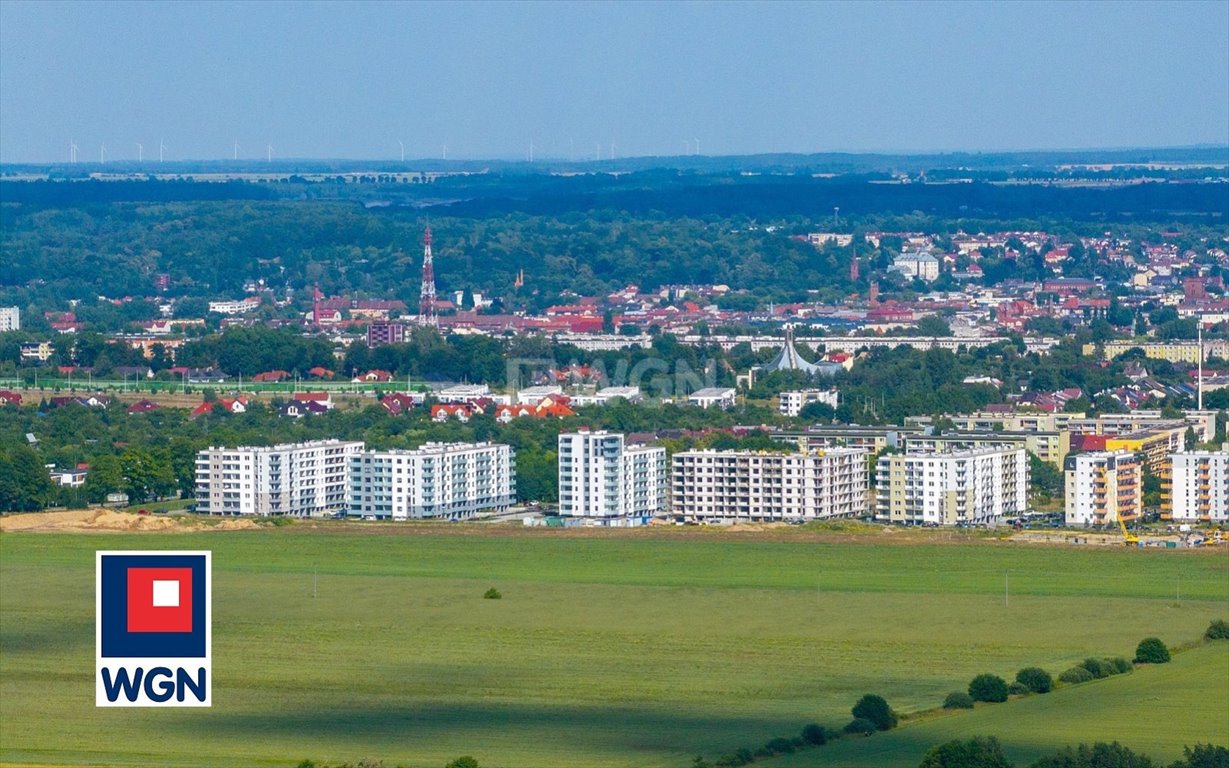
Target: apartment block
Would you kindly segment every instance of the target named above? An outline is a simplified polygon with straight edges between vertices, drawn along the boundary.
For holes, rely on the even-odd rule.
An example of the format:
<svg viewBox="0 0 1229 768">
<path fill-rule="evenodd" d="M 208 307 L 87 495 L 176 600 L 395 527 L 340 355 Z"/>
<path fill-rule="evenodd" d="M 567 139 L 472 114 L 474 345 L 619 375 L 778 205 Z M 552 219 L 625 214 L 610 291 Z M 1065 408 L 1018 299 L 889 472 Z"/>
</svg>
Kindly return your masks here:
<svg viewBox="0 0 1229 768">
<path fill-rule="evenodd" d="M 671 458 L 672 515 L 686 520 L 716 522 L 788 521 L 795 522 L 824 518 L 857 516 L 865 513 L 867 484 L 866 451 L 854 448 L 831 448 L 808 453 L 780 453 L 749 451 L 690 451 L 677 453 Z"/>
<path fill-rule="evenodd" d="M 634 517 L 658 515 L 665 511 L 667 501 L 666 453 L 664 448 L 645 446 L 627 446 L 623 434 L 600 431 L 559 434 L 558 440 L 558 471 L 559 515 L 576 517 Z"/>
<path fill-rule="evenodd" d="M 1170 476 L 1163 481 L 1163 494 L 1162 517 L 1178 521 L 1222 523 L 1229 521 L 1229 445 L 1224 450 L 1181 452 L 1172 454 Z"/>
<path fill-rule="evenodd" d="M 1143 456 L 1145 466 L 1154 474 L 1160 477 L 1167 476 L 1169 469 L 1169 459 L 1170 455 L 1183 449 L 1185 444 L 1186 425 L 1147 429 L 1107 438 L 1105 442 L 1105 451 L 1110 452 L 1132 452 Z"/>
<path fill-rule="evenodd" d="M 1030 465 L 1024 448 L 989 448 L 934 452 L 910 450 L 903 454 L 891 454 L 880 457 L 877 464 L 877 517 L 894 523 L 926 525 L 986 524 L 1026 512 Z"/>
<path fill-rule="evenodd" d="M 790 417 L 797 417 L 805 406 L 814 402 L 819 402 L 828 405 L 834 409 L 839 406 L 839 394 L 837 390 L 828 390 L 811 389 L 805 390 L 783 392 L 779 393 L 779 411 L 783 414 Z"/>
<path fill-rule="evenodd" d="M 318 441 L 262 447 L 211 447 L 198 453 L 195 460 L 197 512 L 219 515 L 248 515 L 314 517 L 335 515 L 346 510 L 350 458 L 363 449 L 363 443 L 332 440 Z"/>
<path fill-rule="evenodd" d="M 10 307 L 0 307 L 0 332 L 15 331 L 20 329 L 20 308 L 15 305 Z"/>
<path fill-rule="evenodd" d="M 1092 526 L 1113 524 L 1134 519 L 1142 513 L 1142 463 L 1135 453 L 1123 451 L 1115 452 L 1103 451 L 1068 456 L 1065 467 L 1065 523 L 1070 526 Z"/>
<path fill-rule="evenodd" d="M 906 439 L 906 445 L 918 452 L 948 452 L 956 450 L 972 450 L 986 448 L 1023 448 L 1059 469 L 1063 468 L 1063 462 L 1070 450 L 1070 433 L 1065 430 L 1055 431 L 976 432 L 957 431 L 940 435 L 909 435 Z"/>
<path fill-rule="evenodd" d="M 414 450 L 368 450 L 355 453 L 349 459 L 349 515 L 369 518 L 399 520 L 418 519 L 464 520 L 483 510 L 504 511 L 515 501 L 515 473 L 514 452 L 509 445 L 486 443 L 428 443 Z"/>
</svg>

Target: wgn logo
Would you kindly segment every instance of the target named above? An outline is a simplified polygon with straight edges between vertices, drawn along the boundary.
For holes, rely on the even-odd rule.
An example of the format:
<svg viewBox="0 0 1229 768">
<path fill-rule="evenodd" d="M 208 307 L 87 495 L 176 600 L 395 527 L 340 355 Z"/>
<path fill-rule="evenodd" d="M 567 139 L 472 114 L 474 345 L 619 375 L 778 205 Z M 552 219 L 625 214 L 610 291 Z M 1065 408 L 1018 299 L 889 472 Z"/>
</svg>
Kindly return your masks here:
<svg viewBox="0 0 1229 768">
<path fill-rule="evenodd" d="M 97 659 L 96 706 L 210 706 L 211 588 L 211 552 L 166 551 L 136 552 L 96 552 L 96 647 Z"/>
</svg>

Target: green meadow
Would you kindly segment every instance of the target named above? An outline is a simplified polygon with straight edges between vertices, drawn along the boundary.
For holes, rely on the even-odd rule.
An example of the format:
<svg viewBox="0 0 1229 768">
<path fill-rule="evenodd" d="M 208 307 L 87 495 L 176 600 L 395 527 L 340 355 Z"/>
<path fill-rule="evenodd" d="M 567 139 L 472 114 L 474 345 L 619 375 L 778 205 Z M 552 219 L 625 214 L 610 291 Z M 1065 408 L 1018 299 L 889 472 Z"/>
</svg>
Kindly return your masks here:
<svg viewBox="0 0 1229 768">
<path fill-rule="evenodd" d="M 981 671 L 1012 677 L 1018 668 L 1037 664 L 1056 674 L 1087 656 L 1131 655 L 1139 638 L 1155 634 L 1173 646 L 1194 642 L 1213 618 L 1229 616 L 1229 552 L 1028 546 L 993 543 L 877 542 L 874 537 L 630 531 L 587 534 L 474 526 L 292 526 L 254 530 L 154 534 L 0 533 L 0 762 L 43 765 L 293 766 L 306 757 L 321 763 L 376 759 L 388 766 L 436 767 L 469 753 L 485 768 L 689 766 L 694 755 L 717 755 L 796 732 L 808 721 L 839 728 L 862 693 L 876 692 L 905 714 L 932 708 Z M 1170 759 L 1195 737 L 1229 743 L 1229 654 L 1214 648 L 1181 653 L 1173 664 L 993 707 L 908 724 L 898 732 L 838 744 L 762 764 L 913 766 L 926 746 L 966 732 L 997 733 L 1019 755 L 1109 734 L 1140 750 Z M 212 709 L 99 709 L 94 707 L 94 553 L 96 549 L 209 549 L 213 551 L 213 705 Z M 481 598 L 489 586 L 503 592 L 500 601 Z"/>
</svg>

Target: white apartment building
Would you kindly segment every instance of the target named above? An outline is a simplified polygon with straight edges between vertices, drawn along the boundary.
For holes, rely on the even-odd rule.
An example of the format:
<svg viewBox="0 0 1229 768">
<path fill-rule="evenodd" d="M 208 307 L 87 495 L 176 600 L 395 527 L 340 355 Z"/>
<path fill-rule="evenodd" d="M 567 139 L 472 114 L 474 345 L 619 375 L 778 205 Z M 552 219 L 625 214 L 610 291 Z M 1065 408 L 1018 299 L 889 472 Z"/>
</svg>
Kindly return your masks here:
<svg viewBox="0 0 1229 768">
<path fill-rule="evenodd" d="M 208 312 L 228 315 L 243 314 L 259 308 L 261 304 L 261 298 L 257 296 L 253 296 L 240 300 L 230 300 L 210 301 L 208 304 Z"/>
<path fill-rule="evenodd" d="M 0 332 L 15 331 L 20 329 L 20 309 L 16 306 L 10 307 L 0 307 Z"/>
<path fill-rule="evenodd" d="M 432 518 L 454 520 L 466 519 L 483 510 L 505 511 L 515 500 L 515 473 L 514 452 L 509 445 L 486 443 L 428 443 L 414 450 L 370 450 L 358 452 L 350 457 L 349 488 L 349 515 L 370 518 L 400 520 Z"/>
<path fill-rule="evenodd" d="M 1128 451 L 1099 451 L 1069 456 L 1065 462 L 1065 523 L 1069 526 L 1105 525 L 1134 519 L 1142 513 L 1142 476 L 1143 464 L 1136 453 Z"/>
<path fill-rule="evenodd" d="M 867 483 L 866 451 L 855 448 L 829 448 L 807 453 L 778 453 L 751 451 L 691 451 L 676 453 L 672 458 L 672 515 L 688 520 L 712 522 L 793 521 L 862 515 L 865 511 Z"/>
<path fill-rule="evenodd" d="M 1028 453 L 1024 448 L 986 448 L 945 452 L 909 452 L 880 456 L 877 465 L 877 517 L 894 523 L 932 525 L 983 524 L 996 522 L 1005 517 L 1023 514 L 1026 510 L 1029 473 Z"/>
<path fill-rule="evenodd" d="M 725 409 L 733 408 L 736 404 L 736 392 L 735 388 L 717 387 L 710 387 L 700 389 L 692 393 L 687 399 L 690 404 L 705 408 L 714 407 Z"/>
<path fill-rule="evenodd" d="M 795 417 L 799 415 L 803 407 L 813 402 L 819 402 L 829 405 L 834 409 L 838 407 L 839 401 L 839 393 L 836 389 L 828 390 L 810 389 L 806 390 L 780 392 L 779 397 L 779 411 L 786 416 Z"/>
<path fill-rule="evenodd" d="M 1169 489 L 1164 498 L 1162 517 L 1180 521 L 1226 523 L 1229 519 L 1229 445 L 1225 450 L 1182 452 L 1172 454 L 1172 466 Z"/>
<path fill-rule="evenodd" d="M 334 515 L 346 511 L 350 458 L 364 448 L 362 442 L 344 442 L 333 439 L 264 447 L 210 447 L 196 455 L 196 491 L 197 511 L 215 515 L 246 515 L 314 517 Z"/>
<path fill-rule="evenodd" d="M 647 446 L 626 446 L 623 435 L 615 433 L 582 431 L 577 433 L 563 433 L 558 436 L 558 464 L 559 514 L 563 516 L 584 517 L 636 517 L 657 515 L 665 511 L 667 500 L 666 452 L 664 448 Z"/>
</svg>

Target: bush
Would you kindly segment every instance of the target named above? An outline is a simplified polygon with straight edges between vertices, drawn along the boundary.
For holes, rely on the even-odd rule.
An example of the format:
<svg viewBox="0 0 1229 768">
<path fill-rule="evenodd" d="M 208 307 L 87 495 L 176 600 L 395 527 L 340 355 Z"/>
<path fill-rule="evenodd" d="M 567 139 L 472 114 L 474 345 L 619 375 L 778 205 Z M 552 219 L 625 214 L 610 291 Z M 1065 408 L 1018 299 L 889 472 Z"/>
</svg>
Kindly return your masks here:
<svg viewBox="0 0 1229 768">
<path fill-rule="evenodd" d="M 1134 663 L 1165 663 L 1169 662 L 1171 658 L 1169 650 L 1159 638 L 1151 637 L 1141 641 L 1137 647 Z"/>
<path fill-rule="evenodd" d="M 1105 660 L 1110 664 L 1114 671 L 1114 674 L 1121 674 L 1129 672 L 1133 670 L 1133 664 L 1123 657 L 1113 657 L 1115 658 Z"/>
<path fill-rule="evenodd" d="M 855 719 L 863 719 L 868 720 L 875 724 L 876 729 L 885 731 L 890 729 L 896 725 L 898 720 L 896 715 L 883 697 L 872 694 L 865 694 L 852 709 L 851 713 Z"/>
<path fill-rule="evenodd" d="M 492 587 L 485 592 L 483 596 L 484 599 L 502 599 L 502 594 L 498 590 Z"/>
<path fill-rule="evenodd" d="M 1229 639 L 1229 622 L 1217 619 L 1213 621 L 1206 630 L 1204 636 L 1206 640 Z"/>
<path fill-rule="evenodd" d="M 961 691 L 956 691 L 948 694 L 943 703 L 943 708 L 948 709 L 970 709 L 974 708 L 974 701 L 968 693 Z"/>
<path fill-rule="evenodd" d="M 1082 666 L 1078 666 L 1068 669 L 1059 676 L 1059 680 L 1065 683 L 1074 684 L 1088 682 L 1094 679 L 1092 673 Z"/>
<path fill-rule="evenodd" d="M 480 768 L 478 761 L 471 756 L 463 756 L 454 760 L 447 764 L 446 768 Z"/>
<path fill-rule="evenodd" d="M 997 740 L 992 737 L 975 737 L 966 741 L 955 740 L 936 746 L 927 751 L 918 768 L 1011 768 Z"/>
<path fill-rule="evenodd" d="M 795 747 L 791 739 L 784 737 L 778 737 L 772 739 L 765 744 L 765 749 L 772 754 L 789 754 L 795 752 Z"/>
<path fill-rule="evenodd" d="M 1053 686 L 1053 678 L 1046 670 L 1036 667 L 1022 668 L 1016 675 L 1016 681 L 1035 693 L 1046 693 L 1052 690 Z"/>
<path fill-rule="evenodd" d="M 1008 691 L 1009 695 L 1020 696 L 1027 695 L 1033 692 L 1025 685 L 1018 682 L 1013 682 L 1008 685 Z"/>
<path fill-rule="evenodd" d="M 876 724 L 872 721 L 864 718 L 856 718 L 844 727 L 844 732 L 850 734 L 855 734 L 872 735 L 877 729 Z"/>
<path fill-rule="evenodd" d="M 744 747 L 737 750 L 718 759 L 714 764 L 715 768 L 738 768 L 749 764 L 755 762 L 755 756 L 752 750 Z"/>
<path fill-rule="evenodd" d="M 1114 674 L 1113 667 L 1103 659 L 1087 658 L 1079 665 L 1087 670 L 1096 679 L 1100 679 L 1108 677 Z"/>
<path fill-rule="evenodd" d="M 974 701 L 993 702 L 1002 702 L 1007 700 L 1008 694 L 1008 688 L 1006 683 L 1001 677 L 991 674 L 983 674 L 973 678 L 968 687 L 968 693 Z"/>
<path fill-rule="evenodd" d="M 825 744 L 827 740 L 827 733 L 822 726 L 816 723 L 810 723 L 803 727 L 801 733 L 802 739 L 807 743 L 816 746 L 821 746 Z"/>
</svg>

